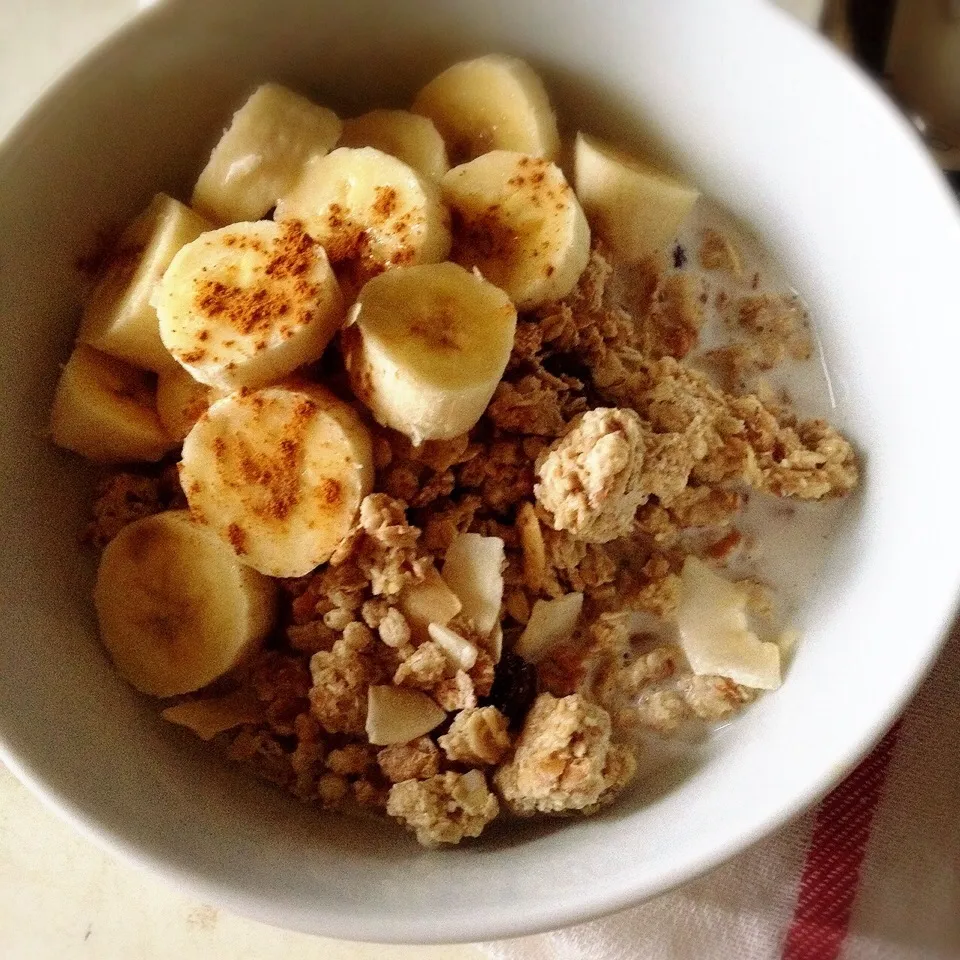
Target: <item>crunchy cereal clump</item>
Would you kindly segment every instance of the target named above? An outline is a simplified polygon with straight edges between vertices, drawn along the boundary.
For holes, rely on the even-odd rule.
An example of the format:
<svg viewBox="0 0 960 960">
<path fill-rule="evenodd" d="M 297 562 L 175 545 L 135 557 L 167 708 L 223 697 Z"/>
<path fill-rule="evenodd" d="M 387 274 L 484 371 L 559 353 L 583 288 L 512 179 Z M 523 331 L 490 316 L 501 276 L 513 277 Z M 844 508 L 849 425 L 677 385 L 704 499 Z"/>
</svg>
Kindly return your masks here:
<svg viewBox="0 0 960 960">
<path fill-rule="evenodd" d="M 386 495 L 375 493 L 368 496 L 361 502 L 358 527 L 340 546 L 330 559 L 332 569 L 350 563 L 356 566 L 368 580 L 372 594 L 392 596 L 399 594 L 404 587 L 421 580 L 430 562 L 418 551 L 419 529 L 410 525 L 407 521 L 404 503 Z"/>
<path fill-rule="evenodd" d="M 477 769 L 464 774 L 448 772 L 422 780 L 407 780 L 393 785 L 390 790 L 386 810 L 389 815 L 401 821 L 416 834 L 417 841 L 428 847 L 459 843 L 465 837 L 477 837 L 499 812 L 498 800 L 489 789 L 483 776 Z"/>
<path fill-rule="evenodd" d="M 679 679 L 678 687 L 690 708 L 699 719 L 712 722 L 727 719 L 753 698 L 754 694 L 748 689 L 724 677 L 691 675 Z"/>
<path fill-rule="evenodd" d="M 274 651 L 264 651 L 252 664 L 249 676 L 249 683 L 258 701 L 263 705 L 266 722 L 274 733 L 284 735 L 293 733 L 296 719 L 309 708 L 307 698 L 310 689 L 311 679 L 306 663 L 302 659 Z"/>
<path fill-rule="evenodd" d="M 667 684 L 659 684 L 651 677 L 640 689 L 638 698 L 626 710 L 630 715 L 630 723 L 668 736 L 682 725 L 695 721 L 715 722 L 728 719 L 753 699 L 756 693 L 725 678 L 714 676 L 696 676 L 687 667 Z M 625 681 L 628 685 L 631 678 L 627 677 Z"/>
<path fill-rule="evenodd" d="M 635 771 L 635 760 L 627 749 L 611 743 L 611 721 L 607 711 L 577 694 L 558 699 L 549 694 L 541 694 L 530 710 L 510 761 L 497 768 L 493 781 L 508 807 L 518 814 L 577 812 L 589 813 L 612 798 L 629 780 Z"/>
<path fill-rule="evenodd" d="M 511 738 L 508 731 L 509 719 L 493 706 L 478 708 L 467 708 L 457 714 L 448 732 L 439 738 L 439 744 L 450 761 L 476 766 L 497 764 L 511 747 Z"/>
<path fill-rule="evenodd" d="M 738 277 L 742 274 L 742 266 L 740 257 L 731 240 L 719 231 L 708 227 L 703 233 L 699 253 L 700 264 L 707 270 L 725 270 Z"/>
<path fill-rule="evenodd" d="M 160 498 L 159 479 L 128 472 L 117 472 L 104 477 L 97 485 L 93 507 L 93 517 L 85 532 L 84 538 L 99 548 L 103 548 L 128 524 L 165 509 Z"/>
<path fill-rule="evenodd" d="M 586 401 L 582 395 L 583 383 L 570 376 L 556 376 L 539 367 L 534 373 L 527 374 L 515 382 L 505 380 L 500 383 L 487 411 L 487 415 L 498 429 L 518 434 L 554 437 L 564 432 L 570 419 L 586 410 Z"/>
<path fill-rule="evenodd" d="M 327 732 L 359 735 L 365 732 L 368 690 L 372 684 L 383 682 L 388 674 L 384 663 L 371 648 L 373 639 L 368 628 L 358 622 L 350 626 L 364 629 L 347 629 L 330 651 L 315 653 L 310 662 L 312 685 L 309 694 L 311 712 Z"/>
<path fill-rule="evenodd" d="M 430 640 L 423 643 L 413 651 L 408 658 L 401 663 L 394 674 L 393 681 L 397 686 L 407 686 L 428 691 L 440 684 L 450 673 L 450 661 L 438 644 Z"/>
<path fill-rule="evenodd" d="M 796 297 L 776 295 L 764 293 L 743 297 L 726 304 L 726 323 L 740 334 L 740 339 L 710 351 L 706 356 L 707 363 L 716 373 L 723 388 L 733 394 L 760 390 L 759 375 L 773 369 L 788 360 L 800 361 L 809 359 L 813 352 L 813 342 L 806 313 Z"/>
<path fill-rule="evenodd" d="M 568 431 L 537 463 L 538 483 L 534 490 L 538 502 L 552 517 L 554 529 L 568 531 L 579 541 L 603 543 L 631 534 L 636 510 L 650 495 L 643 485 L 645 450 L 644 429 L 638 414 L 628 409 L 597 408 L 579 416 Z"/>
<path fill-rule="evenodd" d="M 342 776 L 362 776 L 374 761 L 376 749 L 365 743 L 351 743 L 340 748 L 331 750 L 326 757 L 326 766 L 329 771 Z"/>
<path fill-rule="evenodd" d="M 408 780 L 423 780 L 438 775 L 440 766 L 440 752 L 436 744 L 428 737 L 424 736 L 404 744 L 397 744 L 385 747 L 377 753 L 377 762 L 381 771 L 391 783 L 398 783 Z"/>
</svg>

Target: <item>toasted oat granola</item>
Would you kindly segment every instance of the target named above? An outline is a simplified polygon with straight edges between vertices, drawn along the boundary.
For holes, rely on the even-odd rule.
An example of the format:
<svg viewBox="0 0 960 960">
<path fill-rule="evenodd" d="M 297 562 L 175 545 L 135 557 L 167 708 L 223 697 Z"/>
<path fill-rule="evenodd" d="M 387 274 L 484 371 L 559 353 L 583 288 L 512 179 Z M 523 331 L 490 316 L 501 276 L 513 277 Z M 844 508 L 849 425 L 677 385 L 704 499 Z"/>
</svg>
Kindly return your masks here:
<svg viewBox="0 0 960 960">
<path fill-rule="evenodd" d="M 726 317 L 747 338 L 708 354 L 719 381 L 680 361 L 695 346 L 702 318 L 695 284 L 655 259 L 635 268 L 633 296 L 618 298 L 609 264 L 598 247 L 571 296 L 520 320 L 508 369 L 481 421 L 469 434 L 416 447 L 395 431 L 374 427 L 376 487 L 362 502 L 355 527 L 329 561 L 311 575 L 283 583 L 290 615 L 265 650 L 221 685 L 253 692 L 264 720 L 220 735 L 230 756 L 291 792 L 324 808 L 374 807 L 401 821 L 428 847 L 477 836 L 502 809 L 521 814 L 591 813 L 615 798 L 635 774 L 642 734 L 668 735 L 686 725 L 727 719 L 756 694 L 723 677 L 694 675 L 670 631 L 680 599 L 683 558 L 691 553 L 722 565 L 743 545 L 737 521 L 750 490 L 803 501 L 842 496 L 858 483 L 857 461 L 849 442 L 822 420 L 799 420 L 767 393 L 745 393 L 745 384 L 760 370 L 810 355 L 805 315 L 796 303 L 762 294 L 728 301 Z M 408 591 L 437 579 L 450 543 L 466 532 L 502 538 L 505 547 L 504 594 L 496 636 L 477 634 L 468 616 L 454 615 L 448 627 L 462 642 L 462 664 L 405 613 Z M 121 471 L 100 482 L 88 539 L 102 547 L 131 521 L 181 503 L 171 473 Z M 425 693 L 448 714 L 448 722 L 406 743 L 373 746 L 367 739 L 367 699 L 370 686 L 386 684 Z M 574 637 L 534 667 L 501 652 L 528 623 L 535 603 L 573 591 L 585 595 L 584 615 Z M 739 276 L 741 262 L 733 246 L 717 233 L 705 236 L 699 257 L 712 271 Z M 762 586 L 750 586 L 753 609 Z"/>
</svg>

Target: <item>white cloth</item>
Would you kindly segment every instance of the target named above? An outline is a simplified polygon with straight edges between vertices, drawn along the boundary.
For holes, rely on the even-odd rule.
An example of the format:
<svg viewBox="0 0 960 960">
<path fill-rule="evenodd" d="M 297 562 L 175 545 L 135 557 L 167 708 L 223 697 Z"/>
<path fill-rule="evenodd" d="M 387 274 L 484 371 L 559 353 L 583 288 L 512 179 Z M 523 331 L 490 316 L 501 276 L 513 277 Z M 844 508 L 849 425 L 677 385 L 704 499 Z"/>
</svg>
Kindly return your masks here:
<svg viewBox="0 0 960 960">
<path fill-rule="evenodd" d="M 493 960 L 775 960 L 954 960 L 960 956 L 960 630 L 956 631 L 933 673 L 886 741 L 820 806 L 708 876 L 639 907 L 591 923 L 543 935 L 482 945 Z"/>
</svg>

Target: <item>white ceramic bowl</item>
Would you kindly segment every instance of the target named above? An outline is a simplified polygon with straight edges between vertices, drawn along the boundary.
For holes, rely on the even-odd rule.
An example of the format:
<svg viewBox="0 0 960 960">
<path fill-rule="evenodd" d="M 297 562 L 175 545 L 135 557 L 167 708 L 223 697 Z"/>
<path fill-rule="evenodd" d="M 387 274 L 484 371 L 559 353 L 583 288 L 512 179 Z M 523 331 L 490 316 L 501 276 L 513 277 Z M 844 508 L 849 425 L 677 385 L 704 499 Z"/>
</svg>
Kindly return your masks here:
<svg viewBox="0 0 960 960">
<path fill-rule="evenodd" d="M 960 502 L 953 487 L 960 459 L 953 437 L 960 333 L 955 314 L 960 226 L 941 179 L 891 107 L 825 45 L 758 0 L 392 0 L 205 0 L 171 0 L 135 22 L 65 78 L 14 132 L 0 154 L 0 305 L 3 317 L 0 386 L 3 549 L 0 553 L 0 756 L 53 807 L 108 848 L 217 904 L 278 925 L 353 939 L 427 942 L 504 937 L 555 927 L 636 903 L 715 865 L 789 818 L 832 785 L 889 725 L 930 663 L 953 611 L 960 566 Z M 780 257 L 820 323 L 837 392 L 837 418 L 864 451 L 866 467 L 856 514 L 809 604 L 805 639 L 784 688 L 718 734 L 671 783 L 646 783 L 626 802 L 593 819 L 494 831 L 486 842 L 443 853 L 420 851 L 395 828 L 320 815 L 249 781 L 162 720 L 113 674 L 95 638 L 90 606 L 91 565 L 74 544 L 85 494 L 85 472 L 77 461 L 51 449 L 42 437 L 52 388 L 74 332 L 79 284 L 72 264 L 98 226 L 127 220 L 159 188 L 184 196 L 230 110 L 255 81 L 274 78 L 300 86 L 344 112 L 384 103 L 406 104 L 419 84 L 458 55 L 491 49 L 522 53 L 543 69 L 563 116 L 624 142 L 652 134 L 706 192 L 744 217 Z"/>
</svg>

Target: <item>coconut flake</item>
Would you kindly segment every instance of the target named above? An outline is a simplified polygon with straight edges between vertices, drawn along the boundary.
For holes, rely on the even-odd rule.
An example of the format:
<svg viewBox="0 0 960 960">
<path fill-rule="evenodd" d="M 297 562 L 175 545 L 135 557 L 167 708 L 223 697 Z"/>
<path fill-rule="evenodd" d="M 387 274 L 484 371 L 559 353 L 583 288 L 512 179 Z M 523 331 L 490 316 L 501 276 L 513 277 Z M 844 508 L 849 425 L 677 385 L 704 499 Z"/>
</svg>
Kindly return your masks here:
<svg viewBox="0 0 960 960">
<path fill-rule="evenodd" d="M 422 641 L 426 639 L 428 625 L 432 623 L 445 625 L 462 610 L 462 605 L 460 600 L 447 584 L 436 569 L 431 567 L 421 582 L 408 587 L 401 593 L 398 605 L 410 625 L 415 636 Z"/>
<path fill-rule="evenodd" d="M 535 663 L 542 659 L 552 648 L 570 640 L 576 628 L 583 607 L 583 593 L 575 592 L 550 601 L 536 600 L 529 621 L 514 647 L 514 651 L 528 661 Z"/>
<path fill-rule="evenodd" d="M 505 565 L 504 541 L 498 537 L 486 537 L 473 533 L 464 533 L 455 537 L 448 548 L 442 572 L 443 579 L 462 602 L 462 613 L 470 619 L 479 633 L 488 635 L 499 620 L 504 584 L 502 571 Z"/>
<path fill-rule="evenodd" d="M 385 685 L 378 685 L 369 687 L 366 732 L 370 743 L 377 745 L 387 745 L 405 743 L 424 735 L 436 727 L 446 716 L 445 711 L 428 696 L 420 691 Z"/>
<path fill-rule="evenodd" d="M 247 691 L 238 691 L 222 697 L 184 701 L 161 711 L 161 716 L 168 721 L 188 728 L 203 740 L 209 740 L 221 733 L 247 723 L 259 723 L 263 716 L 262 709 L 257 700 Z"/>
<path fill-rule="evenodd" d="M 761 689 L 775 689 L 781 685 L 780 650 L 776 643 L 763 642 L 749 628 L 747 613 L 748 596 L 746 592 L 722 577 L 701 561 L 688 556 L 682 571 L 680 601 L 677 614 L 680 644 L 694 672 L 699 675 L 715 675 L 727 678 L 746 687 Z"/>
<path fill-rule="evenodd" d="M 459 634 L 445 626 L 433 623 L 428 625 L 428 635 L 447 655 L 453 664 L 459 669 L 466 671 L 470 670 L 475 664 L 478 656 L 478 648 Z"/>
</svg>

